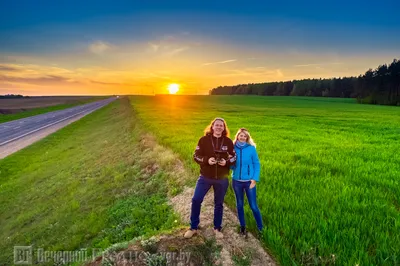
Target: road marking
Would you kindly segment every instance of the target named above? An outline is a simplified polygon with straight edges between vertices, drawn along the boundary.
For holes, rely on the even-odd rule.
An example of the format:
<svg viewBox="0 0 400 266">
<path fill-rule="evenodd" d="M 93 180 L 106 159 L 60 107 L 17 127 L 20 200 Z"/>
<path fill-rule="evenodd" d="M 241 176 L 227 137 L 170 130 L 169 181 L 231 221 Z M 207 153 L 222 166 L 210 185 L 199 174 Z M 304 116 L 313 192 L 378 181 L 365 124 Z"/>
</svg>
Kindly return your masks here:
<svg viewBox="0 0 400 266">
<path fill-rule="evenodd" d="M 1 143 L 0 142 L 0 146 L 4 145 L 8 143 L 23 137 L 38 131 L 42 129 L 46 128 L 63 121 L 73 117 L 87 111 L 84 111 L 86 110 L 80 112 L 62 119 L 47 125 L 43 126 L 39 128 L 26 133 L 9 140 L 5 141 Z"/>
</svg>

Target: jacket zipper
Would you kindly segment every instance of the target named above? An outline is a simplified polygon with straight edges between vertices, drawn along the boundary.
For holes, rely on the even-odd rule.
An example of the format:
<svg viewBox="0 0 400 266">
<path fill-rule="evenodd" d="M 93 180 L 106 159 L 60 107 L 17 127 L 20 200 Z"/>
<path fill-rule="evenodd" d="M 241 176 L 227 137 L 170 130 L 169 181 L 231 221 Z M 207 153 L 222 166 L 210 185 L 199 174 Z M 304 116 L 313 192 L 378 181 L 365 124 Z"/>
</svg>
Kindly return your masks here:
<svg viewBox="0 0 400 266">
<path fill-rule="evenodd" d="M 250 166 L 248 164 L 248 176 L 250 176 Z"/>
<path fill-rule="evenodd" d="M 239 179 L 243 179 L 241 178 L 242 172 L 242 149 L 240 149 L 240 172 Z"/>
<path fill-rule="evenodd" d="M 216 172 L 215 179 L 218 179 L 218 163 L 215 164 L 216 168 Z M 218 139 L 217 137 L 217 142 L 216 147 L 218 147 Z"/>
</svg>

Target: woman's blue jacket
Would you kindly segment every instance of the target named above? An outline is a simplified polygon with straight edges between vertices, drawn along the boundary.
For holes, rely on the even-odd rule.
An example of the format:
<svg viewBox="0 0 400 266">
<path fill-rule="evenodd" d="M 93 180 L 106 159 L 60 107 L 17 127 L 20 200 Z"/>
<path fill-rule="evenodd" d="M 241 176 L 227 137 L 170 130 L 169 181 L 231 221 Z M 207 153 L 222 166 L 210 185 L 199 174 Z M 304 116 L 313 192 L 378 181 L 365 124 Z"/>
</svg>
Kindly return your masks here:
<svg viewBox="0 0 400 266">
<path fill-rule="evenodd" d="M 234 147 L 236 154 L 236 165 L 231 166 L 232 172 L 232 178 L 235 180 L 254 180 L 258 182 L 260 175 L 260 163 L 257 152 L 255 147 L 247 143 L 243 146 L 240 146 L 237 142 Z"/>
</svg>

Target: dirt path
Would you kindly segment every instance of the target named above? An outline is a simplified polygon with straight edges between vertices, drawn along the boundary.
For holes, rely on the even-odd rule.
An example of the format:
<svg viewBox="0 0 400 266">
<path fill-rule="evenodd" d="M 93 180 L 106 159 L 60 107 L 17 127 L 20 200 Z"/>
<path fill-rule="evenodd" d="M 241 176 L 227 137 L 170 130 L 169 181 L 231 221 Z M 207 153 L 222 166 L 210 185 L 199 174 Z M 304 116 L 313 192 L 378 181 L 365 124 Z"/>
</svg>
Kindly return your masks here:
<svg viewBox="0 0 400 266">
<path fill-rule="evenodd" d="M 247 240 L 243 239 L 237 232 L 238 219 L 234 213 L 224 204 L 223 229 L 224 239 L 217 239 L 217 244 L 221 244 L 223 248 L 221 253 L 222 265 L 233 265 L 232 258 L 233 254 L 245 254 L 247 250 L 251 252 L 251 265 L 268 266 L 277 265 L 272 258 L 262 247 L 258 239 L 249 233 Z M 214 208 L 213 197 L 213 192 L 211 188 L 203 201 L 200 219 L 200 233 L 207 239 L 214 237 L 213 228 L 213 214 Z M 191 200 L 194 192 L 194 188 L 187 188 L 181 193 L 170 200 L 174 209 L 181 217 L 184 223 L 189 221 L 190 216 Z"/>
<path fill-rule="evenodd" d="M 249 250 L 251 253 L 251 265 L 260 266 L 278 265 L 262 246 L 259 240 L 249 233 L 247 240 L 241 237 L 237 231 L 238 219 L 235 213 L 224 204 L 223 225 L 223 229 L 224 239 L 217 239 L 217 244 L 222 245 L 223 249 L 221 253 L 222 265 L 234 265 L 231 258 L 235 254 L 246 254 Z M 160 167 L 167 174 L 172 177 L 178 183 L 183 184 L 187 180 L 197 179 L 191 172 L 184 167 L 178 156 L 173 151 L 158 144 L 153 136 L 149 134 L 144 134 L 140 142 L 140 146 L 145 150 L 143 159 L 150 158 L 154 159 L 159 158 L 157 168 Z M 207 239 L 214 238 L 213 225 L 214 201 L 213 189 L 210 189 L 203 201 L 200 217 L 200 234 Z M 194 191 L 194 187 L 184 187 L 183 191 L 176 196 L 170 197 L 169 201 L 173 207 L 175 212 L 180 215 L 183 224 L 188 224 L 189 229 L 191 202 Z"/>
<path fill-rule="evenodd" d="M 174 210 L 181 218 L 181 223 L 188 225 L 187 229 L 189 228 L 191 201 L 194 191 L 194 187 L 185 187 L 183 184 L 190 180 L 197 179 L 190 171 L 184 167 L 183 163 L 179 160 L 179 156 L 172 151 L 158 144 L 153 136 L 146 133 L 142 137 L 138 144 L 140 148 L 139 164 L 143 170 L 143 174 L 149 178 L 158 171 L 162 171 L 166 176 L 166 182 L 173 180 L 175 186 L 180 186 L 184 188 L 182 192 L 175 196 L 169 196 L 169 202 Z M 224 235 L 224 239 L 216 239 L 216 244 L 222 246 L 219 260 L 213 264 L 224 265 L 234 265 L 233 256 L 249 256 L 251 261 L 250 265 L 259 266 L 271 266 L 277 264 L 269 254 L 263 248 L 259 240 L 249 233 L 247 240 L 243 238 L 237 232 L 238 219 L 234 213 L 224 203 L 223 227 L 222 231 Z M 183 248 L 192 244 L 192 242 L 204 242 L 203 239 L 211 240 L 215 238 L 213 230 L 213 215 L 214 209 L 213 196 L 213 191 L 211 188 L 203 202 L 200 217 L 200 233 L 201 237 L 195 236 L 189 240 L 183 237 L 186 228 L 181 228 L 177 231 L 166 235 L 162 234 L 156 237 L 159 239 L 170 239 L 166 242 L 175 242 L 179 243 L 179 248 Z M 128 247 L 116 253 L 116 257 L 123 257 L 130 252 L 137 250 L 138 246 L 137 241 L 131 241 Z M 122 260 L 112 265 L 145 265 L 134 263 L 129 264 L 126 260 Z M 96 261 L 86 264 L 88 266 L 96 266 L 101 265 L 101 257 L 98 257 Z M 196 264 L 190 263 L 190 265 L 198 266 Z M 186 264 L 177 264 L 180 265 L 188 265 Z"/>
</svg>

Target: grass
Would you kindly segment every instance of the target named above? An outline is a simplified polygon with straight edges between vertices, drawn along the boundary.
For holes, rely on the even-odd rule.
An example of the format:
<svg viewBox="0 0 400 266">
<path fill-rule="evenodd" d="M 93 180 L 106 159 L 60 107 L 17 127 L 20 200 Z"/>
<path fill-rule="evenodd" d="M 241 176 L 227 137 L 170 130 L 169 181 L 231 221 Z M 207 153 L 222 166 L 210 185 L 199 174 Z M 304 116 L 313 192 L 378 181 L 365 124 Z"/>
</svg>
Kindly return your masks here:
<svg viewBox="0 0 400 266">
<path fill-rule="evenodd" d="M 13 114 L 0 114 L 0 123 L 8 122 L 10 121 L 24 118 L 41 114 L 65 109 L 73 107 L 78 105 L 82 105 L 88 103 L 100 100 L 104 98 L 105 97 L 95 97 L 91 99 L 78 100 L 74 103 L 64 104 L 60 104 L 58 105 L 39 108 L 35 108 L 25 111 Z"/>
<path fill-rule="evenodd" d="M 11 265 L 13 260 L 13 246 L 18 245 L 27 246 L 32 245 L 34 250 L 40 248 L 51 251 L 63 250 L 70 251 L 88 248 L 89 255 L 93 247 L 103 249 L 115 243 L 127 241 L 138 236 L 151 235 L 160 230 L 166 230 L 175 226 L 176 216 L 167 202 L 167 195 L 172 186 L 168 176 L 160 169 L 154 166 L 158 158 L 140 144 L 143 134 L 138 126 L 130 102 L 126 98 L 118 100 L 20 151 L 0 160 L 0 265 Z M 165 159 L 165 164 L 171 163 Z"/>
<path fill-rule="evenodd" d="M 325 265 L 329 264 L 344 265 L 400 265 L 400 153 L 399 131 L 400 123 L 400 108 L 383 106 L 358 105 L 351 99 L 335 99 L 300 97 L 215 96 L 174 96 L 140 97 L 131 97 L 132 105 L 147 130 L 153 131 L 160 143 L 173 149 L 192 171 L 193 177 L 189 183 L 194 187 L 199 167 L 191 161 L 194 149 L 205 127 L 214 117 L 221 116 L 225 118 L 233 136 L 240 127 L 248 128 L 256 142 L 261 162 L 261 181 L 257 187 L 258 201 L 266 228 L 263 236 L 263 242 L 282 265 Z M 251 212 L 246 205 L 246 220 L 252 231 L 256 228 Z M 225 201 L 235 208 L 234 196 L 230 188 Z"/>
</svg>

